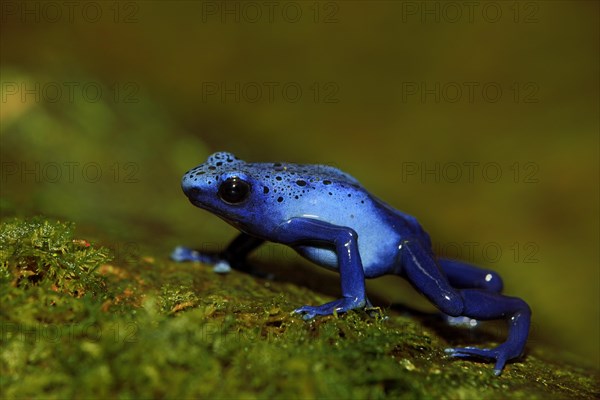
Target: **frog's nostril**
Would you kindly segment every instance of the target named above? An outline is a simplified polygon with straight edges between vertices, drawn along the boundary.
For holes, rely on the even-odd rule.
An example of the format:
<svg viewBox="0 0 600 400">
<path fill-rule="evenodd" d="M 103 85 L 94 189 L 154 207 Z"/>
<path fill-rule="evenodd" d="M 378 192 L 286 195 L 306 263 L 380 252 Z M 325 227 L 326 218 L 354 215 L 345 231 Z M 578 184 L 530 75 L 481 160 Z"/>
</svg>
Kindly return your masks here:
<svg viewBox="0 0 600 400">
<path fill-rule="evenodd" d="M 194 198 L 200 195 L 201 194 L 201 190 L 196 187 L 185 188 L 185 192 L 188 197 L 190 197 Z"/>
</svg>

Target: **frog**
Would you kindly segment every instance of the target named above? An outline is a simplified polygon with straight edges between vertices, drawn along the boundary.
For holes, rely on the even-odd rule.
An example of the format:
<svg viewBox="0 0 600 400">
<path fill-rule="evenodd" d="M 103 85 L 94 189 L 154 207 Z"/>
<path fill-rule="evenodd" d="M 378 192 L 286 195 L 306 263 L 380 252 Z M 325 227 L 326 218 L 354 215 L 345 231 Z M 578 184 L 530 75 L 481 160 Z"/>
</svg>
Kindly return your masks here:
<svg viewBox="0 0 600 400">
<path fill-rule="evenodd" d="M 292 311 L 307 321 L 316 317 L 368 309 L 373 306 L 367 297 L 364 279 L 396 274 L 405 279 L 444 315 L 479 320 L 504 320 L 508 323 L 507 340 L 493 348 L 461 347 L 444 349 L 448 356 L 456 358 L 475 358 L 494 363 L 494 375 L 500 375 L 508 361 L 516 360 L 524 354 L 531 321 L 531 308 L 522 298 L 504 295 L 502 278 L 494 270 L 480 268 L 462 261 L 435 256 L 431 238 L 415 217 L 395 209 L 366 190 L 357 179 L 333 166 L 279 162 L 245 162 L 229 152 L 221 151 L 210 155 L 206 161 L 186 172 L 181 181 L 183 192 L 192 204 L 217 216 L 240 231 L 239 235 L 221 252 L 211 253 L 180 246 L 173 251 L 171 258 L 176 261 L 198 261 L 214 265 L 216 272 L 226 273 L 232 269 L 248 272 L 253 271 L 246 261 L 249 254 L 267 241 L 289 246 L 303 257 L 318 265 L 339 272 L 342 298 L 320 305 L 303 305 Z"/>
</svg>

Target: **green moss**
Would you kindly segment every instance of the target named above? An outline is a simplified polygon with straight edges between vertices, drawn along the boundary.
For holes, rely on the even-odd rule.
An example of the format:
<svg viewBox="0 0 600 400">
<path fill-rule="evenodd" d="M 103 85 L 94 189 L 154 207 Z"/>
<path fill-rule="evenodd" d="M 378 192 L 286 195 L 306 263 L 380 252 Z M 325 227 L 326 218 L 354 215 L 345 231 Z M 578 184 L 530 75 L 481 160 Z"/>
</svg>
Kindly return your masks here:
<svg viewBox="0 0 600 400">
<path fill-rule="evenodd" d="M 12 280 L 14 286 L 26 289 L 31 286 L 50 286 L 55 292 L 65 292 L 77 296 L 87 293 L 97 296 L 102 296 L 105 292 L 105 282 L 100 276 L 93 273 L 102 264 L 108 262 L 110 258 L 108 250 L 102 248 L 98 249 L 91 247 L 88 241 L 73 239 L 73 224 L 57 222 L 52 223 L 39 217 L 26 222 L 16 219 L 9 222 L 2 223 L 0 230 L 0 261 L 3 280 Z"/>
<path fill-rule="evenodd" d="M 192 263 L 179 264 L 145 257 L 123 266 L 110 264 L 108 251 L 73 239 L 73 225 L 36 219 L 28 221 L 14 220 L 2 224 L 0 283 L 2 306 L 1 327 L 0 385 L 3 397 L 158 398 L 280 398 L 400 398 L 596 398 L 600 392 L 597 371 L 588 371 L 536 345 L 522 362 L 509 364 L 501 377 L 494 377 L 491 364 L 448 359 L 442 350 L 450 344 L 472 342 L 471 333 L 456 329 L 446 330 L 434 321 L 397 315 L 388 310 L 370 317 L 365 311 L 321 318 L 307 322 L 290 312 L 298 305 L 320 303 L 331 299 L 292 284 L 262 280 L 236 272 L 224 276 L 215 274 L 210 267 Z M 481 345 L 493 345 L 494 337 L 484 337 Z"/>
</svg>

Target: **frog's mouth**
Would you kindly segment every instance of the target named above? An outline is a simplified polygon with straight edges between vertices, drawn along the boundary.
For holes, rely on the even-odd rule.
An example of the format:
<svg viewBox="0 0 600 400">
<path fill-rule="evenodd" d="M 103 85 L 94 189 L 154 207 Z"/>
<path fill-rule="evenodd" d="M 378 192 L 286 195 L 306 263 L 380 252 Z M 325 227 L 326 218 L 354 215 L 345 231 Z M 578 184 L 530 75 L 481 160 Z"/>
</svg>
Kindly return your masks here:
<svg viewBox="0 0 600 400">
<path fill-rule="evenodd" d="M 187 197 L 190 203 L 197 207 L 211 212 L 217 215 L 224 220 L 232 225 L 237 226 L 235 227 L 242 226 L 240 221 L 239 223 L 239 215 L 223 210 L 216 212 L 214 211 L 215 207 L 207 202 L 201 201 L 191 197 Z"/>
<path fill-rule="evenodd" d="M 204 209 L 209 209 L 208 205 L 191 197 L 187 197 L 191 204 L 192 204 L 197 207 Z"/>
</svg>

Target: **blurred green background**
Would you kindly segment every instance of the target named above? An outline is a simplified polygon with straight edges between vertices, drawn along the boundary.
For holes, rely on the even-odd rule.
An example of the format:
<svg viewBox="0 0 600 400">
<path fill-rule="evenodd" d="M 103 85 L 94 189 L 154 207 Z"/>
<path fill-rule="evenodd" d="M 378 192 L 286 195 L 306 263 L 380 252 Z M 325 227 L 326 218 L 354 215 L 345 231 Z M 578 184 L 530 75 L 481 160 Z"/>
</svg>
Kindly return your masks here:
<svg viewBox="0 0 600 400">
<path fill-rule="evenodd" d="M 224 246 L 236 231 L 208 213 L 193 208 L 181 193 L 178 182 L 183 173 L 217 150 L 229 150 L 245 160 L 323 163 L 337 166 L 355 176 L 378 197 L 419 219 L 432 236 L 437 252 L 498 270 L 505 279 L 506 293 L 526 298 L 534 312 L 531 342 L 545 342 L 581 355 L 596 367 L 600 364 L 599 221 L 599 2 L 163 2 L 3 2 L 0 28 L 2 216 L 42 214 L 77 221 L 81 235 L 98 235 L 118 252 L 137 251 L 165 258 L 174 245 Z M 390 276 L 369 283 L 371 292 L 381 294 L 382 307 L 397 302 L 432 309 L 407 284 Z M 301 262 L 293 255 L 274 245 L 257 255 L 261 262 L 282 265 Z"/>
</svg>

